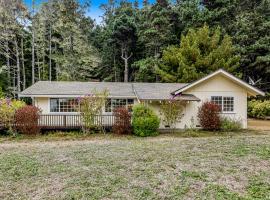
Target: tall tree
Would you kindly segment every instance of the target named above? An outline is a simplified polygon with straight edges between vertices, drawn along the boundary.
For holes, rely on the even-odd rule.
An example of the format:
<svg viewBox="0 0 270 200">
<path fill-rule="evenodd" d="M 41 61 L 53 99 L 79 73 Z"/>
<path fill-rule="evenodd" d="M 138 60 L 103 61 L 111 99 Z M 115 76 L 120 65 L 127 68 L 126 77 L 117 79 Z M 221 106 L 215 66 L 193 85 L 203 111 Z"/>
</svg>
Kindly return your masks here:
<svg viewBox="0 0 270 200">
<path fill-rule="evenodd" d="M 134 49 L 136 40 L 136 26 L 134 16 L 134 11 L 131 3 L 123 2 L 121 2 L 120 7 L 116 10 L 114 22 L 113 27 L 113 34 L 112 36 L 121 52 L 121 58 L 123 59 L 124 63 L 124 82 L 128 82 L 129 80 L 129 61 L 133 54 L 132 50 Z"/>
<path fill-rule="evenodd" d="M 201 28 L 197 29 L 190 29 L 187 34 L 181 37 L 180 47 L 172 46 L 167 48 L 164 52 L 162 59 L 164 61 L 164 65 L 161 65 L 158 71 L 162 81 L 171 82 L 191 82 L 220 68 L 223 68 L 233 73 L 239 65 L 239 56 L 235 55 L 235 50 L 232 45 L 232 41 L 229 35 L 222 36 L 221 31 L 219 27 L 212 32 L 206 24 Z"/>
<path fill-rule="evenodd" d="M 246 4 L 244 8 L 247 10 L 242 10 L 242 12 L 238 14 L 234 23 L 233 24 L 233 37 L 237 50 L 241 56 L 241 63 L 240 70 L 243 74 L 246 81 L 250 77 L 255 80 L 261 79 L 261 85 L 257 85 L 262 89 L 269 90 L 270 88 L 266 86 L 269 85 L 270 79 L 270 41 L 269 37 L 270 33 L 270 0 L 262 0 L 252 4 L 257 6 L 250 8 Z"/>
</svg>

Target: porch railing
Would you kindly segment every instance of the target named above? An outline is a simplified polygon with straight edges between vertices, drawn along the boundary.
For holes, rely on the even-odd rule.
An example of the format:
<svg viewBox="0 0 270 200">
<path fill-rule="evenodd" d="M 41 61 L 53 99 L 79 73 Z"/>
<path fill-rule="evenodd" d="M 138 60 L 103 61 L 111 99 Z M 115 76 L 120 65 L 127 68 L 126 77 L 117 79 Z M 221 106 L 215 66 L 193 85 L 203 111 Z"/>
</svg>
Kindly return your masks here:
<svg viewBox="0 0 270 200">
<path fill-rule="evenodd" d="M 41 114 L 39 119 L 38 122 L 39 126 L 44 129 L 63 129 L 61 128 L 66 129 L 79 128 L 84 126 L 84 123 L 81 115 L 71 114 L 66 115 L 62 114 L 53 114 L 55 115 L 47 114 Z M 108 128 L 113 126 L 115 116 L 111 115 L 96 115 L 93 120 L 95 125 L 104 126 L 102 127 Z"/>
</svg>

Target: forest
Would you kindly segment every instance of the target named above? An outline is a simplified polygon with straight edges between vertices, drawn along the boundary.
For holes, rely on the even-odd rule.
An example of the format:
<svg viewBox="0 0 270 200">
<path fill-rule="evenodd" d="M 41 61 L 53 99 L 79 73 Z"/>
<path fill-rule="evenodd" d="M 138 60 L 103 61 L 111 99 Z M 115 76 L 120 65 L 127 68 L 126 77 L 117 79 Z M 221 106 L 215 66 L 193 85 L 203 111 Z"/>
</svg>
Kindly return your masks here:
<svg viewBox="0 0 270 200">
<path fill-rule="evenodd" d="M 22 0 L 0 0 L 0 96 L 4 94 L 11 97 L 16 97 L 19 92 L 38 81 L 111 81 L 116 82 L 191 82 L 217 69 L 222 68 L 248 82 L 265 91 L 270 91 L 270 0 L 178 0 L 174 1 L 158 0 L 152 4 L 145 0 L 143 2 L 122 0 L 118 1 L 111 0 L 100 6 L 103 11 L 102 22 L 98 23 L 90 17 L 88 12 L 91 12 L 91 1 L 82 3 L 78 0 L 49 0 L 39 4 L 33 0 L 31 7 L 27 7 Z"/>
</svg>

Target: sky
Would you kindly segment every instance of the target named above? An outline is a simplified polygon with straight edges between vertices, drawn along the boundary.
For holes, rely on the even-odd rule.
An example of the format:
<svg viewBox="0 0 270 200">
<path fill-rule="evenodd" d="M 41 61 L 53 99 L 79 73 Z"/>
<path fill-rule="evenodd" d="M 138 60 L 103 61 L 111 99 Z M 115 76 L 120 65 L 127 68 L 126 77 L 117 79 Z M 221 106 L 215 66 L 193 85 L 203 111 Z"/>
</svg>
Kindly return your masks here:
<svg viewBox="0 0 270 200">
<path fill-rule="evenodd" d="M 99 8 L 101 4 L 107 3 L 108 0 L 91 0 L 91 6 L 87 13 L 87 15 L 91 17 L 93 19 L 95 19 L 98 24 L 100 24 L 102 20 L 101 15 L 102 17 L 103 11 Z M 30 8 L 32 4 L 32 0 L 23 0 L 26 5 Z M 35 4 L 38 5 L 43 2 L 46 2 L 46 0 L 35 0 Z M 85 0 L 79 0 L 82 4 Z M 141 6 L 142 3 L 142 0 L 139 0 Z M 151 0 L 148 2 L 152 2 L 155 0 Z M 135 0 L 131 0 L 129 1 L 133 1 Z"/>
</svg>

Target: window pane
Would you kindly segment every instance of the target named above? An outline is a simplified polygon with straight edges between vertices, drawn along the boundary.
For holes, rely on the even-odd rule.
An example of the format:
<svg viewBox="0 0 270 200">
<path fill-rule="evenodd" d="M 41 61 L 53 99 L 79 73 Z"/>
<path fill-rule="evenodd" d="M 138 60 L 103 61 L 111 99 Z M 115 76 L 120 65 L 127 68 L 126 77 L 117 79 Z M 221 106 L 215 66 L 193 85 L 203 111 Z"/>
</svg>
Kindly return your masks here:
<svg viewBox="0 0 270 200">
<path fill-rule="evenodd" d="M 105 112 L 112 112 L 111 105 L 112 107 L 111 99 L 107 99 L 105 103 Z"/>
<path fill-rule="evenodd" d="M 234 110 L 234 97 L 223 97 L 223 111 L 226 112 L 233 112 Z"/>
<path fill-rule="evenodd" d="M 127 108 L 129 112 L 132 112 L 132 107 L 134 104 L 134 99 L 129 99 L 127 100 L 128 102 Z"/>
<path fill-rule="evenodd" d="M 77 112 L 78 110 L 78 100 L 76 99 L 67 98 L 63 98 L 61 99 L 50 99 L 50 111 L 53 112 Z"/>
<path fill-rule="evenodd" d="M 220 106 L 221 111 L 222 109 L 222 96 L 212 96 L 211 98 L 211 102 L 212 102 L 218 105 L 219 106 Z"/>
<path fill-rule="evenodd" d="M 59 100 L 57 99 L 50 99 L 50 112 L 59 112 Z"/>
</svg>

